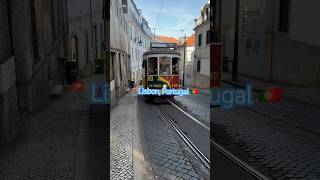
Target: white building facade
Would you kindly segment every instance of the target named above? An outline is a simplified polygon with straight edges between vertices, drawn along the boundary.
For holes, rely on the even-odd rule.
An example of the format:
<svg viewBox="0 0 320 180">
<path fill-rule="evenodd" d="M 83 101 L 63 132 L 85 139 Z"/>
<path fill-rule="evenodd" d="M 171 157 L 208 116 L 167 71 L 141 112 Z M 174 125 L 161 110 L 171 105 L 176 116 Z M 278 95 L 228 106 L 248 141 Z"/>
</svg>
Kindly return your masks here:
<svg viewBox="0 0 320 180">
<path fill-rule="evenodd" d="M 209 18 L 210 14 L 209 9 L 210 11 L 210 1 L 209 1 L 202 7 L 201 12 L 201 16 L 195 20 L 196 24 L 195 31 L 195 37 L 196 39 L 195 44 L 194 65 L 193 63 L 194 79 L 193 77 L 194 82 L 194 86 L 200 88 L 209 88 L 210 86 L 210 32 L 210 23 Z"/>
<path fill-rule="evenodd" d="M 110 88 L 111 104 L 112 106 L 117 104 L 117 99 L 122 96 L 126 94 L 126 90 L 128 85 L 128 80 L 130 75 L 129 70 L 130 61 L 129 59 L 129 55 L 128 34 L 127 36 L 128 28 L 128 0 L 111 0 L 110 3 L 110 48 L 111 54 L 109 62 L 110 62 Z"/>
<path fill-rule="evenodd" d="M 143 75 L 142 67 L 143 53 L 149 50 L 150 48 L 150 43 L 152 40 L 153 35 L 147 21 L 146 20 L 142 15 L 142 14 L 141 10 L 137 8 L 133 0 L 128 0 L 128 40 L 130 59 L 130 70 L 131 70 L 129 79 L 134 82 L 137 83 L 142 80 L 142 73 Z"/>
<path fill-rule="evenodd" d="M 103 7 L 103 0 L 83 0 L 81 1 L 68 1 L 69 32 L 70 61 L 77 63 L 77 68 L 80 76 L 88 76 L 94 74 L 94 59 L 102 58 L 103 54 L 104 32 L 104 21 L 102 17 Z"/>
<path fill-rule="evenodd" d="M 178 46 L 177 51 L 179 52 L 181 56 L 180 67 L 180 78 L 182 81 L 184 77 L 184 80 L 185 86 L 190 86 L 190 87 L 194 86 L 193 77 L 194 79 L 193 64 L 194 60 L 195 40 L 195 34 L 194 34 L 190 37 L 188 37 L 184 43 Z M 185 69 L 182 67 L 185 66 Z M 185 70 L 185 72 L 182 71 Z M 186 55 L 186 60 L 185 58 Z M 184 62 L 185 59 L 185 64 Z"/>
</svg>

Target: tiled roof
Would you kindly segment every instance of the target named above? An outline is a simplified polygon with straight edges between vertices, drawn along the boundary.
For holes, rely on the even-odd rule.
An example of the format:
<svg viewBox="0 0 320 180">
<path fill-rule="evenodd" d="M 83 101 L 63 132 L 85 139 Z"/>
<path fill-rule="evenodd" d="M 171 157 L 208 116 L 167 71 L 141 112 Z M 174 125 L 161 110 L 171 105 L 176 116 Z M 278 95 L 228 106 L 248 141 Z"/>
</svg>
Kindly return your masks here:
<svg viewBox="0 0 320 180">
<path fill-rule="evenodd" d="M 188 37 L 186 41 L 187 47 L 194 47 L 195 45 L 195 33 L 193 34 L 189 37 Z"/>
<path fill-rule="evenodd" d="M 175 38 L 171 37 L 163 36 L 156 36 L 156 40 L 157 42 L 170 43 L 174 43 L 178 44 L 179 41 Z"/>
<path fill-rule="evenodd" d="M 194 32 L 191 36 L 187 37 L 186 41 L 187 47 L 194 47 L 195 45 L 195 34 Z M 185 44 L 184 40 L 183 38 L 182 42 L 179 43 L 179 46 L 184 46 Z"/>
</svg>

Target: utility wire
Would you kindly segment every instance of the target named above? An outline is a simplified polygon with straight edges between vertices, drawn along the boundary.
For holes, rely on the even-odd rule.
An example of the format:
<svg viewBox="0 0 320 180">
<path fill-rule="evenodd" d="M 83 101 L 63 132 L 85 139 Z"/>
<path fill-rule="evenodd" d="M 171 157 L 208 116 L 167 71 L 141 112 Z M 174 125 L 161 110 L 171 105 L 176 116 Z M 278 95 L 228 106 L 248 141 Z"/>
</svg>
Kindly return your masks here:
<svg viewBox="0 0 320 180">
<path fill-rule="evenodd" d="M 161 3 L 159 11 L 156 22 L 155 27 L 156 28 L 158 24 L 159 19 L 162 9 L 163 4 L 163 0 L 161 0 Z"/>
</svg>

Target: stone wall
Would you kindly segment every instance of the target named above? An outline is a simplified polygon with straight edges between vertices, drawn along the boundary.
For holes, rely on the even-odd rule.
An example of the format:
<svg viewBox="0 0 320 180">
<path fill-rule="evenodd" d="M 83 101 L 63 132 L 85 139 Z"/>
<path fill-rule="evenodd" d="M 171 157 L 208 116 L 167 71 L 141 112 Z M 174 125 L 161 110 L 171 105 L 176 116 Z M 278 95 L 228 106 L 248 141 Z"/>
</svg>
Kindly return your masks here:
<svg viewBox="0 0 320 180">
<path fill-rule="evenodd" d="M 58 61 L 59 58 L 67 56 L 66 47 L 68 30 L 66 26 L 67 18 L 66 2 L 62 0 L 57 0 L 53 1 L 49 0 L 44 1 L 40 0 L 29 1 L 13 0 L 8 1 L 1 0 L 0 3 L 1 22 L 0 39 L 0 120 L 0 143 L 7 142 L 13 139 L 19 130 L 17 128 L 19 123 L 18 118 L 19 111 L 33 112 L 44 106 L 47 102 L 50 88 L 49 84 L 62 86 L 63 77 L 58 75 L 63 71 Z M 10 6 L 7 6 L 6 2 L 10 2 Z"/>
</svg>

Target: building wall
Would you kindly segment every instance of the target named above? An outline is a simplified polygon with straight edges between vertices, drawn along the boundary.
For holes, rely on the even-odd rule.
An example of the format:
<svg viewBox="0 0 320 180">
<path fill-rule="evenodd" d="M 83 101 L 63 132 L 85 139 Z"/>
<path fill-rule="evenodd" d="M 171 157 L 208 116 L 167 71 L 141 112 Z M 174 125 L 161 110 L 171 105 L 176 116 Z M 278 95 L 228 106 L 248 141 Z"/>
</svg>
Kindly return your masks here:
<svg viewBox="0 0 320 180">
<path fill-rule="evenodd" d="M 43 5 L 43 13 L 42 18 L 43 16 L 43 39 L 44 57 L 47 61 L 48 73 L 48 77 L 49 95 L 55 95 L 58 93 L 62 93 L 60 88 L 60 92 L 56 92 L 55 87 L 63 85 L 63 81 L 65 77 L 64 63 L 68 58 L 68 51 L 67 47 L 68 41 L 68 13 L 67 2 L 62 0 L 57 1 L 51 0 L 47 0 Z"/>
<path fill-rule="evenodd" d="M 94 59 L 101 58 L 103 55 L 103 49 L 102 45 L 104 40 L 104 22 L 102 18 L 103 6 L 103 0 L 85 0 L 81 1 L 71 0 L 68 3 L 69 31 L 69 48 L 71 48 L 71 40 L 74 36 L 77 38 L 78 56 L 78 60 L 79 76 L 88 76 L 94 74 Z"/>
<path fill-rule="evenodd" d="M 210 56 L 210 44 L 206 42 L 206 38 L 207 33 L 210 29 L 210 25 L 208 20 L 207 20 L 198 25 L 195 29 L 195 38 L 196 36 L 195 49 L 194 51 L 195 55 L 193 64 L 194 78 L 194 85 L 195 87 L 204 88 L 209 88 L 210 86 L 210 60 L 209 62 Z M 199 39 L 199 35 L 201 34 L 202 36 L 202 41 L 201 46 L 198 45 Z M 198 61 L 200 61 L 200 71 L 198 71 Z"/>
<path fill-rule="evenodd" d="M 279 26 L 280 1 L 274 0 L 270 1 L 262 0 L 242 0 L 240 6 L 240 12 L 247 11 L 258 12 L 243 16 L 243 12 L 239 16 L 240 21 L 239 36 L 239 65 L 238 74 L 250 76 L 270 81 L 287 84 L 309 86 L 316 86 L 320 85 L 319 76 L 320 63 L 318 63 L 320 46 L 320 36 L 319 34 L 320 24 L 317 18 L 319 15 L 317 8 L 320 5 L 318 0 L 303 1 L 295 0 L 290 0 L 289 13 L 288 32 L 280 31 Z M 222 1 L 223 5 L 222 19 L 223 25 L 224 56 L 233 59 L 234 31 L 234 13 L 235 3 L 231 0 Z"/>
<path fill-rule="evenodd" d="M 289 38 L 296 41 L 307 44 L 312 45 L 310 46 L 320 47 L 320 34 L 319 36 L 320 28 L 320 23 L 319 21 L 320 13 L 319 9 L 320 5 L 320 1 L 314 0 L 302 1 L 296 0 L 292 0 L 291 2 L 290 9 L 291 7 L 290 13 L 289 34 Z"/>
<path fill-rule="evenodd" d="M 265 78 L 267 75 L 267 71 L 265 71 L 267 64 L 265 49 L 266 41 L 266 16 L 267 18 L 265 0 L 241 0 L 240 3 L 239 26 L 239 45 L 238 66 L 238 70 L 239 74 L 247 75 L 249 74 L 254 77 L 261 78 Z M 222 1 L 222 29 L 223 27 L 222 37 L 224 48 L 224 59 L 234 60 L 234 51 L 235 11 L 235 1 L 231 0 Z M 232 65 L 230 62 L 229 67 L 231 71 Z"/>
<path fill-rule="evenodd" d="M 143 54 L 150 49 L 150 43 L 152 40 L 152 35 L 150 27 L 149 28 L 148 23 L 144 18 L 141 12 L 141 10 L 138 10 L 136 6 L 133 1 L 134 0 L 128 0 L 128 37 L 129 43 L 130 65 L 131 69 L 130 67 L 131 73 L 130 80 L 132 80 L 136 82 L 136 83 L 142 80 L 142 73 L 143 75 L 142 68 Z M 141 42 L 141 44 L 138 43 Z"/>
<path fill-rule="evenodd" d="M 0 45 L 0 116 L 0 143 L 8 142 L 16 137 L 19 122 L 18 115 L 19 111 L 26 111 L 31 112 L 35 111 L 47 103 L 49 93 L 50 85 L 62 83 L 63 78 L 57 75 L 61 70 L 57 59 L 61 57 L 65 57 L 67 53 L 65 50 L 67 29 L 64 25 L 67 20 L 66 5 L 64 0 L 54 1 L 54 7 L 51 0 L 40 1 L 40 0 L 29 1 L 11 0 L 1 0 L 0 7 L 1 16 Z M 51 11 L 59 13 L 53 18 Z M 52 29 L 57 30 L 54 39 Z M 54 29 L 51 24 L 55 24 Z"/>
<path fill-rule="evenodd" d="M 11 45 L 12 39 L 12 35 L 10 35 L 10 22 L 9 24 L 10 13 L 7 8 L 8 8 L 6 0 L 0 0 L 0 27 L 1 25 L 0 32 L 0 143 L 8 142 L 13 139 L 16 135 L 17 131 L 18 113 L 16 80 L 15 69 L 15 61 L 13 51 L 14 50 Z"/>
<path fill-rule="evenodd" d="M 286 37 L 285 35 L 278 33 L 280 34 L 274 34 L 274 38 L 275 44 L 273 48 L 272 71 L 271 77 L 272 81 L 276 82 L 296 85 L 309 86 L 320 86 L 320 61 L 320 47 L 313 46 L 308 44 L 298 42 Z"/>
<path fill-rule="evenodd" d="M 183 46 L 179 46 L 177 49 L 181 56 L 180 67 L 180 76 L 181 82 L 183 78 L 184 75 L 185 80 L 185 85 L 188 86 L 193 86 L 193 78 L 194 74 L 193 69 L 194 55 L 194 51 L 195 47 L 187 47 L 185 52 L 185 47 Z M 183 76 L 183 72 L 184 58 L 185 54 L 186 54 L 185 72 L 185 76 L 184 74 Z"/>
<path fill-rule="evenodd" d="M 319 15 L 318 7 L 320 6 L 320 2 L 316 0 L 300 1 L 292 0 L 289 9 L 289 21 L 288 32 L 280 32 L 278 28 L 279 18 L 277 9 L 279 9 L 279 4 L 276 2 L 274 6 L 276 7 L 275 15 L 273 32 L 271 42 L 273 42 L 274 47 L 270 50 L 273 55 L 271 58 L 271 70 L 270 79 L 275 82 L 295 85 L 310 86 L 320 86 L 320 80 L 318 77 L 320 76 L 320 36 L 319 34 L 320 30 Z"/>
<path fill-rule="evenodd" d="M 110 85 L 112 106 L 116 105 L 117 99 L 125 94 L 128 85 L 128 81 L 130 74 L 128 73 L 129 67 L 128 69 L 129 63 L 129 55 L 128 34 L 127 36 L 128 28 L 127 5 L 128 1 L 112 0 L 110 2 L 110 37 L 111 57 L 111 61 L 110 59 L 111 65 L 111 83 Z"/>
</svg>

